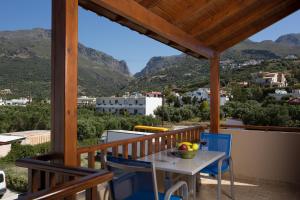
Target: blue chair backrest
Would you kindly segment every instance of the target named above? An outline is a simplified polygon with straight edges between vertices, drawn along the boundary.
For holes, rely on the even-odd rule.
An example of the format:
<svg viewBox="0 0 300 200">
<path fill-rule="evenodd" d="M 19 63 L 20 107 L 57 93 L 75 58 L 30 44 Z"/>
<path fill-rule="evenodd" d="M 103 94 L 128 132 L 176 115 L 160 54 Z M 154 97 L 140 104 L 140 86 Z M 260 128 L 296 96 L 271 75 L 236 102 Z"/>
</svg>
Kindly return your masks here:
<svg viewBox="0 0 300 200">
<path fill-rule="evenodd" d="M 113 180 L 110 183 L 111 193 L 114 200 L 122 200 L 127 198 L 134 199 L 138 198 L 137 193 L 144 193 L 148 194 L 146 199 L 150 199 L 153 200 L 157 198 L 157 190 L 155 172 L 152 162 L 147 162 L 114 157 L 107 157 L 107 162 L 108 170 L 112 171 L 114 174 Z M 136 196 L 135 198 L 132 197 Z"/>
<path fill-rule="evenodd" d="M 226 156 L 230 156 L 231 155 L 231 151 L 232 135 L 230 134 L 223 134 L 217 133 L 219 134 L 205 133 L 204 132 L 202 133 L 200 138 L 201 142 L 205 141 L 209 151 L 216 151 L 225 152 Z M 201 144 L 201 148 L 203 149 L 203 147 Z"/>
</svg>

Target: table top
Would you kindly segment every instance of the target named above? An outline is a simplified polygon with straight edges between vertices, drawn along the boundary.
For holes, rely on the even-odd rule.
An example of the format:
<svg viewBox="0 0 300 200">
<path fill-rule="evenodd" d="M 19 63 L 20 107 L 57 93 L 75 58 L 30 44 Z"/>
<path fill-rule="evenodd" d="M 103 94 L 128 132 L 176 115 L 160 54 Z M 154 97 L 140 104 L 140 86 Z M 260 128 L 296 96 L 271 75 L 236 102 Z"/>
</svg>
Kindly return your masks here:
<svg viewBox="0 0 300 200">
<path fill-rule="evenodd" d="M 190 175 L 194 175 L 207 166 L 225 156 L 225 153 L 223 152 L 206 151 L 198 150 L 197 154 L 196 155 L 193 159 L 183 159 L 176 156 L 171 153 L 174 149 L 171 149 L 163 151 L 157 153 L 146 156 L 139 159 L 138 160 L 150 162 L 154 163 L 156 169 L 164 171 L 183 174 Z"/>
</svg>

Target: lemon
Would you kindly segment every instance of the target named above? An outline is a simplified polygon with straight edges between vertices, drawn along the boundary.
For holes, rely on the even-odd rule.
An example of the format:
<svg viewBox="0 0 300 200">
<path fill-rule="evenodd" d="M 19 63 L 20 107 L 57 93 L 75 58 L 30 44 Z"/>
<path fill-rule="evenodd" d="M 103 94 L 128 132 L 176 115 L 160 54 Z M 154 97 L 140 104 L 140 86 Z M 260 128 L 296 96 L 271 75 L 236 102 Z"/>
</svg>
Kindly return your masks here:
<svg viewBox="0 0 300 200">
<path fill-rule="evenodd" d="M 196 151 L 197 150 L 199 149 L 199 145 L 196 143 L 195 142 L 192 146 L 192 149 Z"/>
</svg>

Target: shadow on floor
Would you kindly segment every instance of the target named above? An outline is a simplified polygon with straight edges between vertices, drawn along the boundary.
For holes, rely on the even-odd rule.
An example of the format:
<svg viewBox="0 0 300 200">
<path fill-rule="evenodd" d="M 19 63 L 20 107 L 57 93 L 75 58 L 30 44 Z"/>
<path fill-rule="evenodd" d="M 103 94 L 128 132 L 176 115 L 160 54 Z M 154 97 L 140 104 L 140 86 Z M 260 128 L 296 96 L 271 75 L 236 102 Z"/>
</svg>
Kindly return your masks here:
<svg viewBox="0 0 300 200">
<path fill-rule="evenodd" d="M 292 184 L 274 182 L 245 180 L 239 180 L 235 182 L 235 196 L 237 200 L 300 200 L 300 187 Z M 205 200 L 211 200 L 216 199 L 217 181 L 207 177 L 201 179 L 201 184 L 199 188 L 198 199 Z M 231 199 L 228 197 L 230 194 L 230 182 L 223 179 L 222 184 L 222 200 Z"/>
</svg>

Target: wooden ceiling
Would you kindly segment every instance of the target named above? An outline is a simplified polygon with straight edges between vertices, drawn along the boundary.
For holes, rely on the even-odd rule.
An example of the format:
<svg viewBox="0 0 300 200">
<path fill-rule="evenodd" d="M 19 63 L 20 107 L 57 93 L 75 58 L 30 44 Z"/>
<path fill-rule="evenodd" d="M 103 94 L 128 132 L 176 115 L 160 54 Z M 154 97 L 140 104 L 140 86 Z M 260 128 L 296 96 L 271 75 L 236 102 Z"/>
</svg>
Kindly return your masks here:
<svg viewBox="0 0 300 200">
<path fill-rule="evenodd" d="M 203 57 L 210 58 L 219 53 L 246 39 L 252 35 L 267 27 L 299 9 L 300 9 L 300 0 L 79 0 L 79 4 L 84 8 L 106 17 L 116 22 L 140 33 L 150 37 L 198 58 Z M 299 26 L 299 24 L 294 24 L 294 26 Z"/>
</svg>

